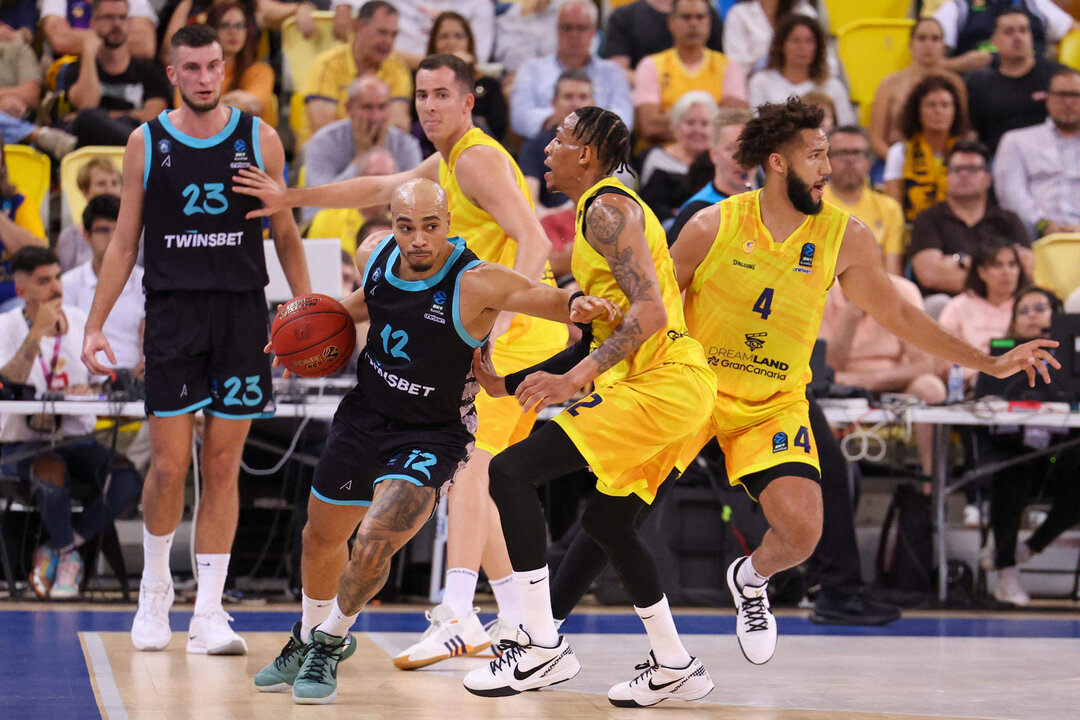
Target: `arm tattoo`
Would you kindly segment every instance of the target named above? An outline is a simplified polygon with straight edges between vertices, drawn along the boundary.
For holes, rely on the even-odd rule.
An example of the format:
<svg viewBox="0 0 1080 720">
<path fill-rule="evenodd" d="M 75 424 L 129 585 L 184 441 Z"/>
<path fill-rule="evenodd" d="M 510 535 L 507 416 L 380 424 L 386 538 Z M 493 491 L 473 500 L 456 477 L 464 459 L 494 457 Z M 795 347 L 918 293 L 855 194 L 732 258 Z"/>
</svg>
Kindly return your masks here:
<svg viewBox="0 0 1080 720">
<path fill-rule="evenodd" d="M 375 497 L 357 532 L 350 560 L 345 569 L 339 585 L 338 602 L 343 612 L 350 614 L 358 612 L 384 585 L 387 580 L 392 556 L 410 540 L 429 518 L 436 493 L 435 489 L 415 486 L 404 480 L 387 480 Z"/>
<path fill-rule="evenodd" d="M 586 225 L 590 239 L 605 246 L 614 245 L 625 226 L 626 220 L 624 213 L 618 208 L 611 205 L 600 204 L 591 206 L 586 219 Z"/>
<path fill-rule="evenodd" d="M 628 315 L 623 321 L 601 345 L 590 355 L 598 364 L 600 373 L 605 372 L 636 350 L 642 345 L 646 338 L 637 319 Z"/>
<path fill-rule="evenodd" d="M 28 335 L 20 346 L 11 360 L 4 367 L 0 369 L 0 373 L 17 383 L 25 383 L 29 376 L 35 359 L 40 351 L 38 342 L 34 340 L 32 335 Z"/>
</svg>

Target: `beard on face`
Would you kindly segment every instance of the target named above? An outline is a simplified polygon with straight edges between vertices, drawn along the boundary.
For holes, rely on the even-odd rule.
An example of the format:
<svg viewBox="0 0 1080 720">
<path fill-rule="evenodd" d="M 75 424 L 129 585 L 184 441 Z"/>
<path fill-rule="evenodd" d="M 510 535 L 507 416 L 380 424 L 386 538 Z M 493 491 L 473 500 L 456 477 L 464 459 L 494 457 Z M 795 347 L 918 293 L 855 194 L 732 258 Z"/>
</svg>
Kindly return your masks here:
<svg viewBox="0 0 1080 720">
<path fill-rule="evenodd" d="M 221 95 L 220 91 L 212 98 L 205 102 L 200 102 L 181 91 L 181 99 L 189 108 L 198 113 L 205 113 L 210 111 L 217 107 L 221 99 Z"/>
<path fill-rule="evenodd" d="M 809 215 L 817 215 L 823 208 L 823 201 L 819 199 L 815 202 L 811 193 L 811 187 L 789 169 L 786 175 L 786 186 L 788 198 L 797 211 Z"/>
</svg>

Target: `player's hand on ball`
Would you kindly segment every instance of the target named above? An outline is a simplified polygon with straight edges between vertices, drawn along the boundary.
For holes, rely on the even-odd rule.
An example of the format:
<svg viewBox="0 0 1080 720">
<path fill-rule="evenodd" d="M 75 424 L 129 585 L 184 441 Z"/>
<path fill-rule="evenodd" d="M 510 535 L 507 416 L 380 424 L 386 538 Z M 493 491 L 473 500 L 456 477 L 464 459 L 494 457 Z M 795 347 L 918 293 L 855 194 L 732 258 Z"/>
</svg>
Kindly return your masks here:
<svg viewBox="0 0 1080 720">
<path fill-rule="evenodd" d="M 570 309 L 571 321 L 575 323 L 587 323 L 604 316 L 609 322 L 622 315 L 621 309 L 614 303 L 606 299 L 585 294 L 574 299 Z"/>
<path fill-rule="evenodd" d="M 492 364 L 490 344 L 486 344 L 474 351 L 472 366 L 473 375 L 488 395 L 492 397 L 504 397 L 509 395 L 505 382 L 505 378 L 497 373 Z"/>
<path fill-rule="evenodd" d="M 276 368 L 281 367 L 280 359 L 275 355 L 272 356 L 272 368 Z M 272 342 L 268 342 L 263 349 L 264 354 L 272 354 Z M 293 376 L 293 373 L 287 368 L 285 368 L 282 377 L 285 378 L 289 378 Z"/>
<path fill-rule="evenodd" d="M 567 402 L 579 388 L 565 375 L 557 375 L 539 371 L 528 375 L 518 388 L 515 395 L 525 412 L 532 411 L 539 412 L 546 407 Z"/>
<path fill-rule="evenodd" d="M 269 216 L 287 207 L 284 197 L 285 189 L 282 184 L 257 167 L 238 169 L 238 174 L 232 177 L 234 193 L 255 197 L 264 203 L 264 207 L 247 213 L 246 218 L 250 219 Z"/>
<path fill-rule="evenodd" d="M 1022 344 L 1014 348 L 1004 355 L 994 358 L 987 373 L 999 378 L 1007 377 L 1021 370 L 1027 375 L 1030 387 L 1035 387 L 1036 372 L 1041 375 L 1045 383 L 1051 383 L 1048 366 L 1061 369 L 1060 363 L 1048 352 L 1047 348 L 1057 347 L 1059 343 L 1050 339 L 1040 338 Z"/>
</svg>

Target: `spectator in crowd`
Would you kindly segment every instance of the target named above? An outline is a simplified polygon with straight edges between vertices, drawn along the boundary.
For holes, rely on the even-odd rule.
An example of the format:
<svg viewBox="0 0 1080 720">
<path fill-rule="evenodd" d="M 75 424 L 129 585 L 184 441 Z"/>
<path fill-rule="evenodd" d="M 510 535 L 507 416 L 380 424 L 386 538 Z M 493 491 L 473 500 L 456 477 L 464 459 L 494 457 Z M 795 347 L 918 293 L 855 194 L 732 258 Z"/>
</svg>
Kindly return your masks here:
<svg viewBox="0 0 1080 720">
<path fill-rule="evenodd" d="M 651 148 L 644 157 L 640 178 L 640 195 L 661 221 L 670 225 L 678 209 L 695 191 L 688 185 L 687 172 L 695 158 L 709 150 L 712 136 L 712 124 L 719 111 L 717 103 L 708 92 L 701 90 L 691 90 L 683 95 L 676 101 L 669 114 L 673 142 Z"/>
<path fill-rule="evenodd" d="M 781 19 L 772 40 L 765 69 L 754 74 L 749 81 L 749 96 L 751 107 L 767 102 L 784 102 L 791 95 L 800 96 L 813 90 L 819 90 L 831 98 L 835 107 L 837 123 L 849 126 L 857 121 L 847 90 L 839 79 L 830 73 L 827 56 L 827 38 L 819 23 L 812 18 L 797 14 L 790 14 Z"/>
<path fill-rule="evenodd" d="M 733 159 L 738 146 L 737 139 L 743 127 L 753 116 L 753 112 L 743 108 L 726 108 L 719 111 L 712 123 L 708 155 L 709 163 L 712 167 L 712 180 L 699 189 L 679 207 L 674 222 L 667 232 L 668 246 L 675 242 L 682 228 L 695 213 L 728 197 L 752 189 L 749 173 Z"/>
<path fill-rule="evenodd" d="M 607 20 L 602 56 L 614 61 L 626 70 L 634 70 L 643 57 L 661 52 L 672 47 L 674 43 L 666 18 L 672 11 L 675 0 L 635 0 L 616 9 Z M 722 52 L 723 23 L 711 2 L 709 6 L 710 26 L 706 46 L 711 50 Z"/>
<path fill-rule="evenodd" d="M 32 246 L 43 246 L 47 243 L 39 209 L 33 206 L 14 184 L 8 172 L 4 147 L 4 137 L 0 133 L 0 313 L 24 305 L 21 297 L 17 294 L 11 262 L 13 255 L 23 247 Z"/>
<path fill-rule="evenodd" d="M 122 174 L 109 157 L 104 155 L 96 155 L 85 162 L 79 169 L 76 179 L 78 189 L 87 201 L 106 193 L 116 195 L 121 194 Z M 57 240 L 54 250 L 58 257 L 62 272 L 66 272 L 90 260 L 93 254 L 91 248 L 78 223 L 77 221 L 62 230 Z"/>
<path fill-rule="evenodd" d="M 998 578 L 992 594 L 998 601 L 1021 606 L 1030 605 L 1030 598 L 1020 582 L 1019 566 L 1028 562 L 1080 519 L 1080 485 L 1076 481 L 1080 468 L 1080 453 L 1075 447 L 1003 469 L 992 476 L 989 519 L 994 542 L 984 547 L 981 560 L 985 570 L 997 570 Z M 1061 301 L 1049 290 L 1030 286 L 1018 295 L 1014 303 L 1008 336 L 1022 341 L 1049 336 L 1051 315 L 1061 310 Z M 985 428 L 977 428 L 976 433 L 979 463 L 986 464 L 1011 459 L 1049 445 L 1051 431 L 1043 426 L 1012 433 L 991 433 Z M 1035 492 L 1053 496 L 1050 512 L 1026 541 L 1017 543 L 1023 510 Z"/>
<path fill-rule="evenodd" d="M 72 135 L 53 128 L 39 126 L 27 120 L 35 112 L 41 99 L 43 74 L 37 56 L 22 34 L 12 29 L 5 30 L 0 25 L 0 131 L 9 143 L 34 144 L 58 160 L 75 147 L 76 139 Z"/>
<path fill-rule="evenodd" d="M 418 139 L 390 124 L 391 103 L 390 92 L 385 83 L 375 75 L 366 75 L 355 80 L 348 85 L 346 105 L 348 118 L 330 123 L 315 133 L 305 146 L 306 184 L 310 186 L 324 184 L 359 176 L 371 152 L 376 149 L 385 150 L 391 157 L 396 167 L 406 170 L 417 166 L 423 159 Z M 306 221 L 315 216 L 316 208 L 303 208 L 300 216 Z"/>
<path fill-rule="evenodd" d="M 834 284 L 827 296 L 820 333 L 827 342 L 826 361 L 835 371 L 835 382 L 842 385 L 864 388 L 877 393 L 901 393 L 913 396 L 928 404 L 940 404 L 946 401 L 946 385 L 935 373 L 935 365 L 932 356 L 892 334 L 845 297 L 839 284 Z M 914 429 L 915 441 L 923 473 L 929 476 L 932 472 L 932 425 L 917 424 Z M 919 308 L 923 307 L 922 297 L 917 286 L 902 276 L 889 275 L 899 294 L 908 302 Z M 863 151 L 865 157 L 869 155 L 868 148 Z"/>
<path fill-rule="evenodd" d="M 909 48 L 912 61 L 907 67 L 889 74 L 882 80 L 875 95 L 869 130 L 873 152 L 884 160 L 891 145 L 903 139 L 899 126 L 899 117 L 905 102 L 915 85 L 926 77 L 933 75 L 945 76 L 957 90 L 960 107 L 967 107 L 967 91 L 962 78 L 954 72 L 945 68 L 945 58 L 946 50 L 943 31 L 939 22 L 932 17 L 919 19 L 910 31 Z"/>
<path fill-rule="evenodd" d="M 93 26 L 93 17 L 101 0 L 42 0 L 40 13 L 42 33 L 57 58 L 67 54 L 78 55 L 87 55 L 89 50 L 96 49 L 96 44 L 87 47 L 85 43 L 97 34 Z M 155 57 L 157 46 L 156 30 L 158 21 L 157 15 L 149 0 L 132 0 L 129 9 L 124 15 L 130 40 L 127 48 L 133 57 L 144 60 Z"/>
<path fill-rule="evenodd" d="M 988 168 L 989 155 L 985 146 L 976 141 L 961 141 L 954 146 L 947 159 L 948 188 L 945 200 L 919 214 L 913 225 L 911 251 L 914 278 L 925 295 L 944 293 L 944 297 L 926 300 L 927 310 L 935 316 L 949 297 L 961 293 L 966 286 L 973 258 L 980 247 L 988 244 L 995 238 L 1007 238 L 1013 243 L 1025 271 L 1030 277 L 1034 262 L 1029 236 L 1019 216 L 989 203 L 990 175 Z"/>
<path fill-rule="evenodd" d="M 252 115 L 256 115 L 272 125 L 277 125 L 278 118 L 276 98 L 274 94 L 275 72 L 268 62 L 256 60 L 260 32 L 254 23 L 254 17 L 247 14 L 242 3 L 237 0 L 226 0 L 213 5 L 207 14 L 207 24 L 218 33 L 225 63 L 225 80 L 222 87 L 222 101 Z"/>
<path fill-rule="evenodd" d="M 903 211 L 896 201 L 870 187 L 869 175 L 873 160 L 868 133 L 858 125 L 835 127 L 829 134 L 830 145 L 829 158 L 832 169 L 830 180 L 823 193 L 824 200 L 850 213 L 870 228 L 881 247 L 885 269 L 895 275 L 903 275 L 904 243 L 904 224 Z"/>
<path fill-rule="evenodd" d="M 1043 56 L 1048 44 L 1055 43 L 1067 34 L 1074 23 L 1070 16 L 1051 0 L 948 0 L 933 14 L 943 28 L 945 42 L 952 56 L 948 63 L 950 69 L 962 73 L 991 64 L 995 50 L 1000 48 L 994 36 L 997 18 L 1008 12 L 1020 12 L 1029 18 L 1036 52 Z"/>
<path fill-rule="evenodd" d="M 258 38 L 260 29 L 280 31 L 285 20 L 291 17 L 295 18 L 296 26 L 304 38 L 311 38 L 317 30 L 312 14 L 319 7 L 306 0 L 240 0 L 247 24 Z M 180 0 L 174 3 L 170 2 L 162 11 L 162 21 L 166 23 L 166 28 L 160 38 L 169 39 L 179 28 L 191 23 L 199 23 L 208 24 L 208 13 L 221 0 Z M 163 64 L 168 64 L 170 49 L 167 42 L 163 42 L 159 52 L 159 58 Z"/>
<path fill-rule="evenodd" d="M 113 234 L 120 207 L 120 196 L 109 193 L 96 195 L 88 202 L 83 212 L 81 227 L 85 241 L 92 250 L 92 258 L 61 275 L 64 304 L 79 308 L 85 313 L 89 313 L 97 286 L 103 259 Z M 143 288 L 142 284 L 143 270 L 136 264 L 117 301 L 117 311 L 110 314 L 105 326 L 119 368 L 141 369 L 143 363 L 142 346 L 143 324 L 145 316 Z"/>
<path fill-rule="evenodd" d="M 125 145 L 131 132 L 142 123 L 150 121 L 168 107 L 173 92 L 166 75 L 156 60 L 134 57 L 129 46 L 128 0 L 94 0 L 91 32 L 82 38 L 82 54 L 79 59 L 63 67 L 58 76 L 58 87 L 67 88 L 67 97 L 76 112 L 68 127 L 82 145 Z"/>
<path fill-rule="evenodd" d="M 629 128 L 633 128 L 633 111 L 629 84 L 625 72 L 616 64 L 593 55 L 590 49 L 597 27 L 597 8 L 591 0 L 568 0 L 559 6 L 557 30 L 557 51 L 553 54 L 525 62 L 515 77 L 510 104 L 510 118 L 512 131 L 525 138 L 530 138 L 545 130 L 554 130 L 562 118 L 557 117 L 552 105 L 556 81 L 565 70 L 583 70 L 591 80 L 595 104 L 616 113 Z"/>
<path fill-rule="evenodd" d="M 26 44 L 30 44 L 34 42 L 39 17 L 37 3 L 33 0 L 6 0 L 0 3 L 0 41 L 6 42 L 11 40 L 20 39 Z"/>
<path fill-rule="evenodd" d="M 509 4 L 510 8 L 496 16 L 495 46 L 492 60 L 502 65 L 506 78 L 505 87 L 512 87 L 513 76 L 527 61 L 553 54 L 557 49 L 557 33 L 558 16 L 561 10 L 561 3 L 553 0 L 521 0 Z"/>
<path fill-rule="evenodd" d="M 355 255 L 356 247 L 352 245 L 359 230 L 368 220 L 386 217 L 389 211 L 387 203 L 359 208 L 339 208 L 318 210 L 313 217 L 307 236 L 314 238 L 328 238 L 337 237 L 341 240 L 343 248 Z M 399 169 L 393 156 L 387 150 L 376 148 L 369 151 L 361 162 L 357 176 L 378 176 L 395 174 Z"/>
<path fill-rule="evenodd" d="M 1080 286 L 1070 293 L 1064 304 L 1064 311 L 1068 313 L 1080 313 Z"/>
<path fill-rule="evenodd" d="M 734 5 L 724 17 L 723 48 L 726 55 L 733 61 L 739 64 L 747 76 L 751 76 L 759 64 L 763 64 L 769 51 L 775 28 L 783 17 L 792 12 L 815 18 L 819 15 L 807 0 L 748 0 Z"/>
<path fill-rule="evenodd" d="M 991 339 L 1005 337 L 1012 319 L 1013 302 L 1019 289 L 1026 286 L 1028 281 L 1013 239 L 999 237 L 988 240 L 976 248 L 967 277 L 964 291 L 949 300 L 942 311 L 939 320 L 940 325 L 978 349 L 988 353 Z M 964 367 L 963 371 L 966 385 L 972 385 L 977 374 L 976 370 Z M 939 375 L 944 379 L 952 366 L 946 362 L 938 359 Z"/>
<path fill-rule="evenodd" d="M 821 130 L 827 134 L 831 132 L 834 128 L 838 126 L 836 108 L 832 98 L 820 90 L 812 90 L 801 96 L 803 103 L 821 108 L 824 114 L 820 127 Z"/>
<path fill-rule="evenodd" d="M 391 99 L 391 124 L 407 132 L 411 126 L 411 112 L 413 85 L 410 71 L 401 60 L 393 56 L 394 41 L 398 33 L 398 12 L 395 6 L 384 0 L 369 0 L 360 7 L 354 25 L 352 42 L 326 50 L 315 59 L 300 90 L 304 97 L 311 133 L 336 120 L 345 119 L 348 87 L 360 75 L 375 74 L 389 87 Z"/>
<path fill-rule="evenodd" d="M 643 58 L 635 68 L 633 98 L 637 131 L 641 139 L 650 144 L 670 142 L 674 125 L 668 115 L 678 100 L 691 91 L 705 91 L 721 106 L 745 107 L 747 94 L 746 81 L 741 68 L 719 52 L 706 48 L 709 30 L 711 4 L 705 0 L 674 0 L 667 22 L 674 44 L 671 48 Z"/>
<path fill-rule="evenodd" d="M 886 193 L 902 205 L 906 221 L 912 222 L 919 213 L 944 199 L 947 182 L 944 157 L 955 142 L 966 133 L 966 117 L 956 89 L 948 79 L 942 76 L 929 76 L 918 83 L 908 96 L 898 121 L 904 140 L 893 144 L 887 152 L 883 177 Z"/>
<path fill-rule="evenodd" d="M 994 166 L 997 195 L 1002 206 L 1017 213 L 1024 222 L 1040 236 L 1057 232 L 1080 232 L 1080 71 L 1070 68 L 1061 68 L 1051 77 L 1046 104 L 1050 118 L 1038 125 L 1008 132 L 1003 136 Z"/>
<path fill-rule="evenodd" d="M 1028 15 L 1018 9 L 998 15 L 993 38 L 998 51 L 994 65 L 968 73 L 966 77 L 969 99 L 969 112 L 973 127 L 982 142 L 994 153 L 1003 134 L 1009 130 L 1032 126 L 1042 122 L 1047 118 L 1046 95 L 1051 76 L 1061 65 L 1033 54 L 1031 29 Z"/>
<path fill-rule="evenodd" d="M 141 489 L 141 477 L 128 463 L 90 436 L 97 419 L 93 416 L 41 415 L 0 415 L 0 459 L 5 473 L 16 475 L 31 486 L 49 540 L 35 552 L 30 584 L 40 597 L 71 599 L 77 596 L 84 564 L 76 551 L 137 498 Z M 26 305 L 0 314 L 0 373 L 11 380 L 33 386 L 39 394 L 50 391 L 71 395 L 89 395 L 92 379 L 80 358 L 86 313 L 63 302 L 59 265 L 53 252 L 38 246 L 25 246 L 11 258 L 18 293 Z M 83 501 L 83 510 L 76 523 L 72 519 L 72 496 L 83 497 L 92 491 L 93 497 Z M 2 458 L 26 456 L 9 463 Z M 57 440 L 74 439 L 56 447 Z"/>
<path fill-rule="evenodd" d="M 471 68 L 476 79 L 474 90 L 474 106 L 472 112 L 474 124 L 501 142 L 506 136 L 509 121 L 507 101 L 502 89 L 502 84 L 498 79 L 484 75 L 478 70 L 475 42 L 471 27 L 467 19 L 457 12 L 445 11 L 435 18 L 427 47 L 427 55 L 438 54 L 453 54 L 463 59 Z M 417 121 L 413 127 L 413 134 L 424 144 L 427 139 Z M 434 153 L 434 146 L 429 144 L 424 156 Z"/>
</svg>

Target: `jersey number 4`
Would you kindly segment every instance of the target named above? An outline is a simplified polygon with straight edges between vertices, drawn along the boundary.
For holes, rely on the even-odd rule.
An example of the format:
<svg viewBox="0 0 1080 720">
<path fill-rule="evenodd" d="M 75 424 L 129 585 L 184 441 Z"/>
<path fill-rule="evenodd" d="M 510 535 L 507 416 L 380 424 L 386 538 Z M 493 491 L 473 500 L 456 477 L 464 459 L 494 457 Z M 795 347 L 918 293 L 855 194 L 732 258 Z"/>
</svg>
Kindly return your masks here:
<svg viewBox="0 0 1080 720">
<path fill-rule="evenodd" d="M 774 290 L 771 288 L 765 288 L 754 304 L 752 310 L 760 315 L 765 321 L 772 312 L 771 307 L 773 299 Z"/>
<path fill-rule="evenodd" d="M 223 194 L 225 185 L 221 183 L 203 183 L 202 190 L 206 193 L 200 207 L 200 186 L 194 183 L 186 186 L 182 192 L 182 196 L 188 199 L 183 210 L 185 215 L 203 214 L 218 215 L 224 213 L 228 208 L 228 201 Z"/>
</svg>

